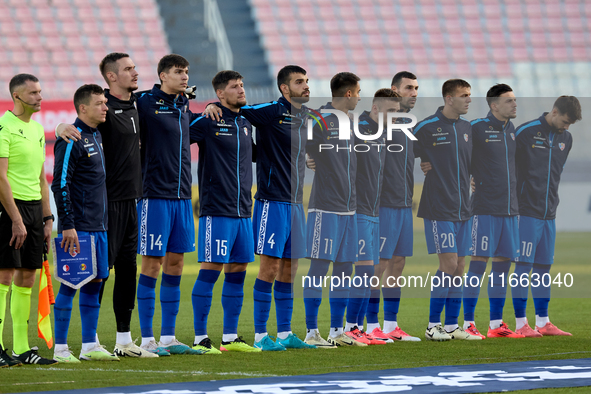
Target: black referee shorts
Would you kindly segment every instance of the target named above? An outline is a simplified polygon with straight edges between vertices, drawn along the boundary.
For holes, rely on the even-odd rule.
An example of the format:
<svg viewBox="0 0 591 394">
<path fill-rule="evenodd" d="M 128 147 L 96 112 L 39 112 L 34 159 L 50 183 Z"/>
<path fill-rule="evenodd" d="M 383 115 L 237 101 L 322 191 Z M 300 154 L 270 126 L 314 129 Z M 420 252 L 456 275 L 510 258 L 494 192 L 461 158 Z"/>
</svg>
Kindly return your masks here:
<svg viewBox="0 0 591 394">
<path fill-rule="evenodd" d="M 40 269 L 43 264 L 43 250 L 44 236 L 43 213 L 41 201 L 28 201 L 14 200 L 23 220 L 27 233 L 25 241 L 22 247 L 18 250 L 9 245 L 12 235 L 12 221 L 4 208 L 0 203 L 0 268 L 13 268 Z"/>
<path fill-rule="evenodd" d="M 135 265 L 136 261 L 138 234 L 137 207 L 135 198 L 130 200 L 114 201 L 108 203 L 108 229 L 107 233 L 108 241 L 108 249 L 109 269 L 113 268 L 115 264 L 128 264 Z"/>
</svg>

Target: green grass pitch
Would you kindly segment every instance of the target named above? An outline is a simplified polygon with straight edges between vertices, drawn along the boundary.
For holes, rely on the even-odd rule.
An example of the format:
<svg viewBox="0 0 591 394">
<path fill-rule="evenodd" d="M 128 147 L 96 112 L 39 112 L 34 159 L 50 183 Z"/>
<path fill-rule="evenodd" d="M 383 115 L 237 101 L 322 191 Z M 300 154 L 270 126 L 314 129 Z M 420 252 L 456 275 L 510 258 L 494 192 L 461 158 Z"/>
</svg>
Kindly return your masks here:
<svg viewBox="0 0 591 394">
<path fill-rule="evenodd" d="M 0 370 L 0 392 L 18 392 L 101 387 L 286 375 L 295 375 L 445 365 L 456 365 L 591 357 L 591 336 L 589 330 L 591 319 L 589 251 L 590 233 L 559 233 L 557 239 L 555 264 L 551 272 L 573 273 L 574 287 L 554 291 L 550 309 L 551 320 L 561 328 L 573 333 L 573 337 L 547 337 L 539 339 L 489 339 L 479 342 L 416 343 L 406 342 L 366 348 L 341 348 L 333 350 L 296 350 L 255 354 L 227 353 L 217 356 L 174 356 L 156 359 L 124 359 L 120 362 L 89 363 L 48 367 L 26 366 Z M 177 339 L 190 345 L 193 340 L 193 317 L 190 294 L 199 269 L 194 252 L 185 256 L 185 269 L 181 285 L 182 296 L 176 331 Z M 412 290 L 404 290 L 398 320 L 402 328 L 409 333 L 423 338 L 428 316 L 429 299 L 425 297 L 403 298 Z M 254 338 L 252 290 L 258 269 L 258 259 L 247 271 L 244 305 L 239 324 L 239 334 L 251 344 Z M 424 275 L 426 271 L 434 272 L 437 267 L 437 257 L 427 255 L 424 236 L 421 232 L 414 232 L 415 256 L 407 260 L 405 275 Z M 115 343 L 115 325 L 111 299 L 113 282 L 109 279 L 100 315 L 98 333 L 101 343 L 112 351 Z M 210 336 L 219 346 L 222 330 L 222 314 L 221 299 L 222 277 L 214 288 L 214 298 L 208 326 Z M 51 358 L 53 353 L 37 335 L 37 289 L 35 287 L 31 311 L 30 344 L 40 346 L 40 354 Z M 78 357 L 81 344 L 80 317 L 75 299 L 69 341 L 70 347 Z M 304 307 L 301 296 L 294 301 L 293 331 L 302 338 L 305 334 Z M 484 332 L 488 323 L 488 301 L 484 288 L 476 312 L 476 324 Z M 329 304 L 326 298 L 322 304 L 319 316 L 319 325 L 322 335 L 326 335 L 329 327 Z M 12 349 L 11 320 L 8 308 L 3 340 L 7 348 Z M 514 329 L 514 320 L 510 296 L 506 302 L 504 320 Z M 132 324 L 132 336 L 140 337 L 139 317 L 134 313 Z M 551 390 L 560 393 L 588 393 L 589 388 Z M 160 308 L 157 303 L 154 325 L 157 339 L 160 325 Z M 275 313 L 272 309 L 268 327 L 270 335 L 275 335 Z M 533 301 L 528 302 L 528 316 L 530 323 L 534 322 Z M 298 274 L 307 272 L 309 260 L 302 260 Z M 59 285 L 54 281 L 56 294 Z"/>
</svg>

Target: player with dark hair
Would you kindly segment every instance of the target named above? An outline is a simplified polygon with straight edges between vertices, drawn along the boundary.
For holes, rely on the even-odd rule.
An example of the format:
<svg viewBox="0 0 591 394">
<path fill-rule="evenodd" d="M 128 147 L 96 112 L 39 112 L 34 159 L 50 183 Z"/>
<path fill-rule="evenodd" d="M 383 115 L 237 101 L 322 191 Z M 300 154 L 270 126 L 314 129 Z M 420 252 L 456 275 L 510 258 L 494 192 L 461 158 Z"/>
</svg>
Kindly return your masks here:
<svg viewBox="0 0 591 394">
<path fill-rule="evenodd" d="M 74 94 L 74 103 L 78 116 L 74 123 L 81 137 L 77 142 L 66 143 L 63 139 L 58 139 L 54 146 L 55 161 L 52 187 L 58 210 L 58 234 L 62 235 L 61 248 L 73 255 L 74 251 L 80 251 L 79 236 L 92 236 L 96 253 L 97 270 L 95 279 L 84 285 L 80 289 L 79 303 L 82 326 L 82 348 L 79 359 L 94 361 L 119 361 L 118 357 L 110 353 L 96 342 L 96 330 L 100 311 L 99 294 L 103 280 L 109 276 L 107 235 L 108 221 L 106 178 L 101 134 L 96 127 L 105 121 L 108 109 L 103 89 L 97 85 L 90 84 L 81 86 Z M 74 363 L 79 362 L 72 354 L 67 345 L 67 339 L 72 310 L 72 304 L 77 290 L 65 284 L 61 284 L 54 306 L 56 343 L 54 353 L 55 361 Z"/>
<path fill-rule="evenodd" d="M 356 182 L 357 202 L 357 222 L 359 243 L 358 260 L 355 264 L 355 271 L 353 283 L 362 283 L 361 287 L 356 285 L 351 289 L 347 308 L 345 334 L 361 342 L 368 344 L 383 344 L 394 341 L 382 332 L 375 331 L 368 334 L 363 331 L 363 322 L 362 309 L 364 302 L 370 298 L 371 288 L 365 286 L 367 279 L 375 275 L 374 266 L 379 263 L 380 238 L 379 229 L 380 196 L 383 186 L 384 171 L 387 153 L 385 128 L 387 124 L 395 119 L 389 117 L 389 113 L 400 112 L 400 104 L 401 98 L 399 94 L 388 88 L 376 90 L 372 103 L 371 112 L 366 111 L 361 114 L 358 122 L 359 132 L 367 139 L 371 139 L 371 144 L 378 144 L 370 149 L 361 148 L 356 152 L 357 164 Z M 355 144 L 366 144 L 370 142 L 355 135 Z M 380 137 L 374 140 L 374 135 L 379 133 Z"/>
<path fill-rule="evenodd" d="M 255 251 L 260 257 L 260 266 L 253 290 L 255 335 L 255 346 L 265 351 L 287 348 L 315 348 L 301 341 L 291 330 L 293 303 L 293 283 L 299 259 L 306 256 L 305 233 L 305 215 L 303 207 L 303 190 L 305 167 L 306 125 L 310 110 L 304 105 L 309 99 L 308 78 L 304 69 L 296 65 L 289 65 L 282 68 L 277 74 L 277 85 L 282 95 L 277 101 L 254 105 L 247 105 L 241 108 L 241 114 L 256 127 L 257 155 L 257 193 L 255 197 L 253 220 Z M 277 325 L 277 341 L 273 342 L 267 331 L 267 326 L 272 298 L 275 299 Z M 204 114 L 215 114 L 217 121 L 221 110 L 217 105 L 209 104 Z"/>
<path fill-rule="evenodd" d="M 486 99 L 490 109 L 486 118 L 480 118 L 472 121 L 473 149 L 471 165 L 475 186 L 475 191 L 472 196 L 473 221 L 472 230 L 472 256 L 464 287 L 464 331 L 484 338 L 475 325 L 474 313 L 480 291 L 480 285 L 488 260 L 492 258 L 491 280 L 487 281 L 490 310 L 490 323 L 487 335 L 489 338 L 496 337 L 524 338 L 509 329 L 502 319 L 509 273 L 511 264 L 519 255 L 518 209 L 515 164 L 515 129 L 511 120 L 516 117 L 517 103 L 512 88 L 505 84 L 496 84 L 488 90 Z"/>
<path fill-rule="evenodd" d="M 136 201 L 142 196 L 140 148 L 139 117 L 135 106 L 138 75 L 133 60 L 125 53 L 110 53 L 100 62 L 99 69 L 109 88 L 105 90 L 108 110 L 105 122 L 98 126 L 103 142 L 104 148 L 109 217 L 109 227 L 107 231 L 109 262 L 109 269 L 114 268 L 115 274 L 113 293 L 113 309 L 115 313 L 117 335 L 114 353 L 119 356 L 138 357 L 156 357 L 156 354 L 144 350 L 133 343 L 130 329 L 132 312 L 135 306 L 137 266 L 136 261 L 138 231 Z M 77 140 L 76 129 L 73 125 L 59 124 L 55 131 L 64 139 L 70 138 Z M 101 289 L 101 301 L 105 286 L 106 278 Z"/>
<path fill-rule="evenodd" d="M 189 63 L 184 57 L 174 54 L 163 56 L 158 65 L 158 74 L 161 84 L 156 84 L 149 93 L 143 94 L 137 102 L 140 123 L 143 188 L 142 198 L 137 205 L 139 234 L 138 254 L 142 255 L 142 266 L 137 288 L 138 308 L 142 338 L 141 348 L 162 355 L 162 347 L 172 354 L 203 354 L 176 340 L 175 334 L 176 318 L 179 310 L 180 298 L 180 284 L 184 261 L 184 253 L 195 251 L 195 239 L 191 197 L 191 164 L 189 127 L 192 115 L 190 111 L 187 97 L 183 94 L 187 88 Z M 152 323 L 155 305 L 155 286 L 162 267 L 160 297 L 162 312 L 161 340 L 156 344 L 153 334 Z"/>
<path fill-rule="evenodd" d="M 225 274 L 222 292 L 223 322 L 223 333 L 221 350 L 244 352 L 260 352 L 260 349 L 249 346 L 237 335 L 239 317 L 242 309 L 244 293 L 243 289 L 247 264 L 254 261 L 253 231 L 251 218 L 252 202 L 251 192 L 252 184 L 252 159 L 253 155 L 252 126 L 241 114 L 240 108 L 247 103 L 241 74 L 235 71 L 219 71 L 212 80 L 212 85 L 222 105 L 222 117 L 218 122 L 203 116 L 198 117 L 191 122 L 191 141 L 199 144 L 199 199 L 200 203 L 198 245 L 198 261 L 202 264 L 192 294 L 195 335 L 194 349 L 204 351 L 208 354 L 220 354 L 207 335 L 207 322 L 211 306 L 213 288 L 223 268 Z"/>
<path fill-rule="evenodd" d="M 415 156 L 413 150 L 413 144 L 404 133 L 399 130 L 394 130 L 390 143 L 403 146 L 403 152 L 387 152 L 384 173 L 384 184 L 380 199 L 380 263 L 376 268 L 376 277 L 397 278 L 401 276 L 405 265 L 406 257 L 412 256 L 413 250 L 413 225 L 412 202 L 414 187 L 414 166 Z M 398 326 L 397 318 L 400 302 L 401 290 L 399 286 L 392 287 L 387 281 L 381 289 L 384 300 L 384 320 L 383 331 L 380 327 L 378 319 L 380 296 L 380 287 L 373 288 L 367 309 L 367 332 L 375 336 L 385 335 L 394 340 L 413 341 L 420 341 L 420 339 L 409 335 Z M 401 71 L 393 77 L 391 89 L 403 96 L 400 103 L 401 111 L 408 113 L 414 108 L 419 86 L 416 75 L 407 71 Z M 398 118 L 399 123 L 407 122 L 407 118 Z"/>
<path fill-rule="evenodd" d="M 322 348 L 329 348 L 339 346 L 368 346 L 348 336 L 343 331 L 343 319 L 349 296 L 350 285 L 345 279 L 337 286 L 331 287 L 330 295 L 331 317 L 331 325 L 328 341 L 324 340 L 318 332 L 318 310 L 322 300 L 322 279 L 327 273 L 331 262 L 333 262 L 332 277 L 346 278 L 351 276 L 353 269 L 353 263 L 357 261 L 357 251 L 358 240 L 356 210 L 357 204 L 355 183 L 356 177 L 357 160 L 349 139 L 338 139 L 340 126 L 344 126 L 351 136 L 352 124 L 347 115 L 358 103 L 360 90 L 359 77 L 352 73 L 342 72 L 334 76 L 331 81 L 332 101 L 321 109 L 323 119 L 315 120 L 313 128 L 313 139 L 307 142 L 306 150 L 315 162 L 316 169 L 309 204 L 307 226 L 308 257 L 312 259 L 304 286 L 304 298 L 307 332 L 306 342 Z M 330 140 L 330 149 L 323 145 Z M 346 121 L 346 125 L 339 124 Z"/>
<path fill-rule="evenodd" d="M 470 83 L 460 79 L 450 79 L 443 84 L 442 91 L 445 105 L 439 108 L 436 113 L 419 123 L 413 131 L 418 139 L 414 144 L 417 156 L 421 157 L 421 161 L 430 163 L 431 168 L 426 174 L 417 217 L 424 218 L 427 247 L 430 254 L 437 253 L 439 260 L 439 268 L 435 276 L 439 281 L 435 281 L 431 293 L 429 324 L 425 334 L 427 340 L 444 341 L 452 339 L 481 340 L 480 336 L 471 335 L 458 326 L 458 319 L 461 307 L 462 295 L 461 279 L 464 267 L 464 256 L 469 255 L 470 243 L 470 221 L 471 213 L 469 199 L 470 177 L 470 166 L 472 151 L 472 132 L 470 123 L 460 116 L 468 112 L 471 92 Z M 441 324 L 440 316 L 445 306 L 445 329 Z"/>
<path fill-rule="evenodd" d="M 529 326 L 526 315 L 526 310 L 529 286 L 523 288 L 521 281 L 512 290 L 513 303 L 516 317 L 516 333 L 529 337 L 542 336 L 570 336 L 571 334 L 561 330 L 551 323 L 548 316 L 548 307 L 550 299 L 550 286 L 544 285 L 543 277 L 549 273 L 554 260 L 554 252 L 556 235 L 555 220 L 556 212 L 559 201 L 558 188 L 562 172 L 572 146 L 572 134 L 567 130 L 569 126 L 582 119 L 581 106 L 578 99 L 573 96 L 561 96 L 555 102 L 551 111 L 543 113 L 538 119 L 526 123 L 518 127 L 516 133 L 517 146 L 516 151 L 517 180 L 519 208 L 519 232 L 521 244 L 521 252 L 514 271 L 518 278 L 527 278 L 532 284 L 532 294 L 534 301 L 536 318 L 535 331 Z"/>
<path fill-rule="evenodd" d="M 30 310 L 32 288 L 34 284 L 36 270 L 42 267 L 44 242 L 49 245 L 53 219 L 49 203 L 49 193 L 43 165 L 45 160 L 45 137 L 43 127 L 31 118 L 34 113 L 40 111 L 42 98 L 39 80 L 35 76 L 28 74 L 18 74 L 9 81 L 9 90 L 14 104 L 12 111 L 8 110 L 0 118 L 0 367 L 28 364 L 50 365 L 56 362 L 39 356 L 36 351 L 30 348 L 28 340 L 28 325 Z M 10 357 L 2 341 L 8 293 L 12 284 L 12 293 L 10 297 L 14 351 Z"/>
</svg>

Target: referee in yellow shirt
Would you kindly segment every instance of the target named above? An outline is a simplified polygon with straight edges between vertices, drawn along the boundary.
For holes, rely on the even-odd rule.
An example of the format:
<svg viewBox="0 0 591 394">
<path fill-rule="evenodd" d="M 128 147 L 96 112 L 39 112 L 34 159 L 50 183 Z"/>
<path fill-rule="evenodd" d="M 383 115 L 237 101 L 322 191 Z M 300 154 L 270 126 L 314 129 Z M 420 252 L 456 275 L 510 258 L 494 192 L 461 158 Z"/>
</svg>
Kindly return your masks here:
<svg viewBox="0 0 591 394">
<path fill-rule="evenodd" d="M 45 160 L 45 140 L 43 127 L 37 122 L 30 119 L 33 113 L 40 111 L 42 98 L 39 80 L 35 76 L 28 74 L 19 74 L 10 79 L 9 88 L 14 104 L 12 111 L 7 111 L 0 119 L 0 367 L 28 364 L 50 365 L 58 362 L 38 356 L 36 350 L 30 349 L 28 341 L 28 323 L 30 312 L 30 299 L 36 271 L 42 267 L 44 241 L 49 244 L 53 221 L 49 200 L 49 194 L 43 165 Z M 2 337 L 8 293 L 12 283 L 11 306 L 11 313 L 13 324 L 13 348 L 12 356 L 8 355 L 2 341 Z"/>
</svg>

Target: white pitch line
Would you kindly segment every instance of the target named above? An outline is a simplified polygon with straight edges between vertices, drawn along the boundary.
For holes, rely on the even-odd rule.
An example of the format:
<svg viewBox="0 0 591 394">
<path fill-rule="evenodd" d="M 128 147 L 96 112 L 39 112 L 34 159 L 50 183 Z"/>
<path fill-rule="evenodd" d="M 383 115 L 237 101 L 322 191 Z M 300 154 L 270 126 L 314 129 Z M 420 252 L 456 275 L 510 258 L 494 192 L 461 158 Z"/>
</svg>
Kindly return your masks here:
<svg viewBox="0 0 591 394">
<path fill-rule="evenodd" d="M 141 370 L 127 369 L 123 370 L 117 369 L 89 368 L 83 371 L 106 372 L 140 373 L 155 374 L 181 374 L 204 375 L 216 375 L 225 376 L 229 375 L 253 377 L 275 377 L 281 375 L 268 374 L 241 372 L 217 372 L 195 371 L 161 370 Z M 45 371 L 73 371 L 80 372 L 80 369 L 75 369 L 52 367 L 47 368 L 37 367 L 36 370 Z"/>
</svg>

